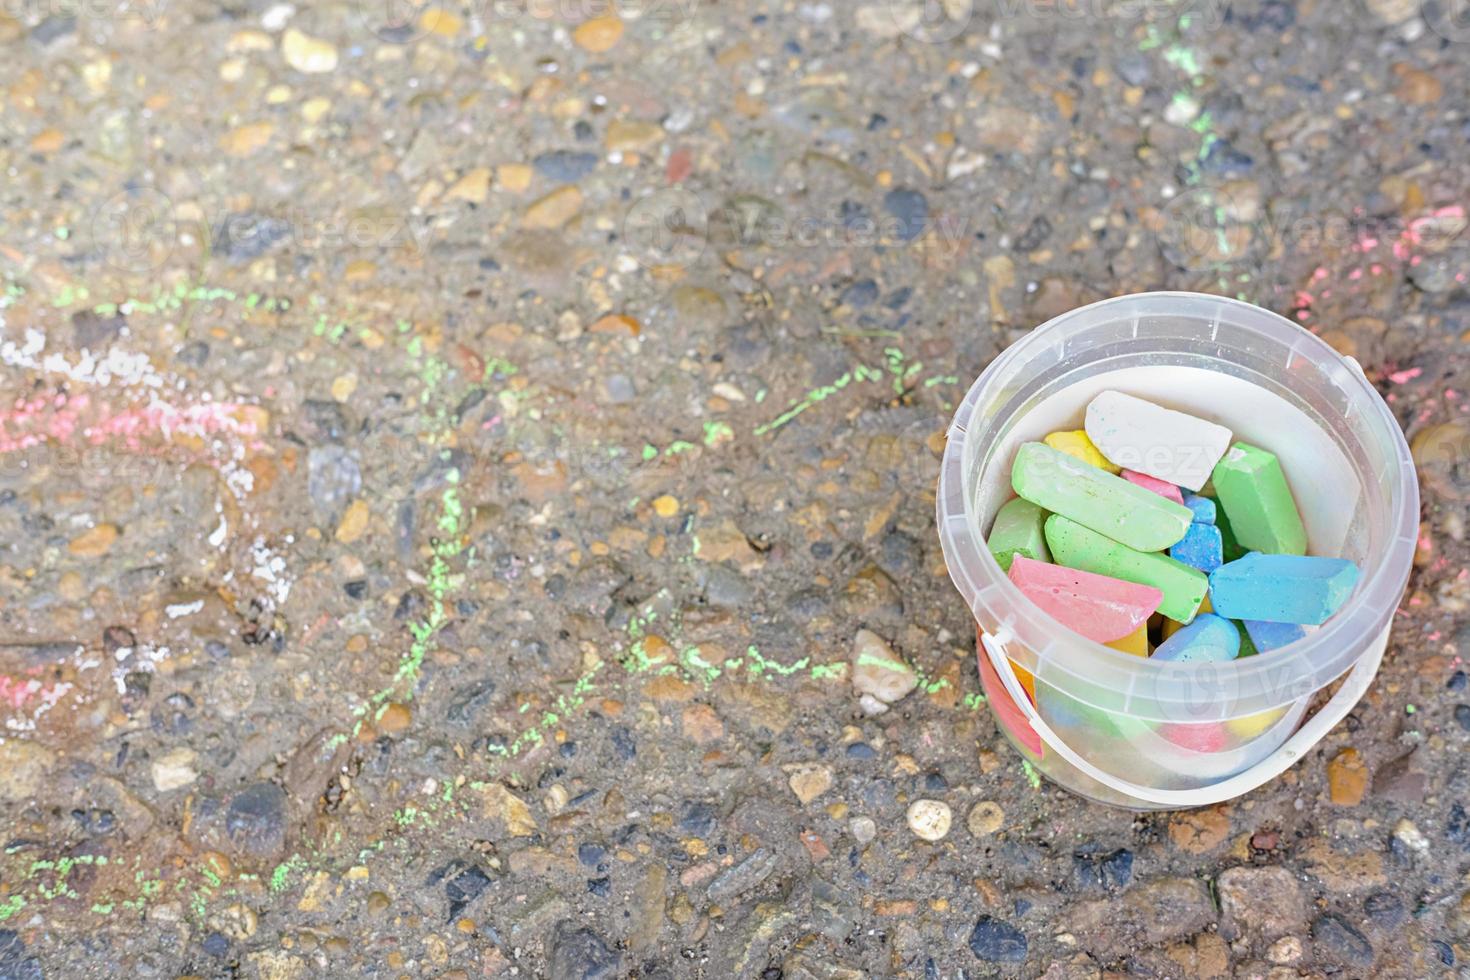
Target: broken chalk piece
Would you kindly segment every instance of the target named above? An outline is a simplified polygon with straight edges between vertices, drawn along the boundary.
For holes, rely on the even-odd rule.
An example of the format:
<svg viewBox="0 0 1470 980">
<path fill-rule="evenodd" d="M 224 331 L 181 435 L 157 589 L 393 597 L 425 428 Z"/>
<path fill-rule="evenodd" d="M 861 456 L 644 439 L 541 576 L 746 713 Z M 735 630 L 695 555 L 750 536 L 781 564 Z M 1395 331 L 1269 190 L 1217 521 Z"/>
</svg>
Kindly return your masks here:
<svg viewBox="0 0 1470 980">
<path fill-rule="evenodd" d="M 1193 522 L 1183 538 L 1169 549 L 1170 556 L 1186 564 L 1199 569 L 1207 574 L 1223 564 L 1223 545 L 1220 529 L 1213 525 Z"/>
<path fill-rule="evenodd" d="M 1033 560 L 1017 554 L 1010 568 L 1009 577 L 1025 595 L 1054 619 L 1081 635 L 1098 642 L 1109 642 L 1129 635 L 1145 624 L 1162 599 L 1162 592 L 1154 587 Z"/>
<path fill-rule="evenodd" d="M 1106 646 L 1144 659 L 1149 655 L 1148 632 L 1148 625 L 1146 621 L 1133 632 L 1116 640 L 1105 642 Z"/>
<path fill-rule="evenodd" d="M 1131 548 L 1147 552 L 1164 550 L 1181 539 L 1188 529 L 1192 515 L 1188 509 L 1042 443 L 1030 442 L 1020 445 L 1012 470 L 1012 487 L 1018 495 L 1055 514 L 1061 514 Z"/>
<path fill-rule="evenodd" d="M 1183 663 L 1224 662 L 1236 659 L 1240 646 L 1240 635 L 1234 623 L 1218 615 L 1206 613 L 1198 615 L 1193 622 L 1181 628 L 1156 648 L 1151 659 L 1164 662 Z"/>
<path fill-rule="evenodd" d="M 1272 622 L 1257 620 L 1244 620 L 1243 625 L 1249 639 L 1257 651 L 1261 653 L 1280 648 L 1305 637 L 1308 629 L 1301 624 Z"/>
<path fill-rule="evenodd" d="M 1230 443 L 1231 431 L 1223 426 L 1116 391 L 1105 391 L 1096 396 L 1087 406 L 1084 431 L 1108 460 L 1116 464 L 1196 492 L 1201 489 Z"/>
<path fill-rule="evenodd" d="M 1043 441 L 1047 445 L 1082 461 L 1115 474 L 1121 469 L 1107 460 L 1092 443 L 1084 430 L 1053 432 L 1045 437 Z"/>
<path fill-rule="evenodd" d="M 1184 505 L 1193 512 L 1193 522 L 1212 525 L 1216 523 L 1216 502 L 1209 498 L 1196 494 L 1185 492 L 1182 496 Z"/>
<path fill-rule="evenodd" d="M 1058 564 L 1136 583 L 1153 586 L 1164 594 L 1158 609 L 1167 617 L 1186 623 L 1194 618 L 1208 591 L 1208 576 L 1161 553 L 1143 552 L 1130 548 L 1063 516 L 1054 514 L 1046 520 L 1045 531 L 1048 546 Z"/>
<path fill-rule="evenodd" d="M 1235 539 L 1244 549 L 1271 554 L 1304 555 L 1307 549 L 1307 539 L 1300 515 L 1277 457 L 1268 451 L 1242 443 L 1232 446 L 1215 468 L 1212 477 L 1219 505 L 1223 510 Z"/>
<path fill-rule="evenodd" d="M 1317 625 L 1321 624 L 1337 611 L 1352 593 L 1359 574 L 1357 566 L 1349 560 L 1319 557 L 1253 553 L 1221 566 L 1209 575 L 1212 604 L 1220 615 L 1234 619 Z"/>
<path fill-rule="evenodd" d="M 1015 498 L 1002 505 L 995 518 L 986 545 L 1003 570 L 1009 570 L 1013 556 L 1019 554 L 1037 561 L 1050 562 L 1050 556 L 1045 543 L 1043 529 L 1046 513 L 1034 503 L 1020 498 Z"/>
<path fill-rule="evenodd" d="M 1130 482 L 1181 505 L 1184 503 L 1180 489 L 1174 485 L 1139 472 L 1129 469 L 1122 469 L 1119 475 Z"/>
</svg>

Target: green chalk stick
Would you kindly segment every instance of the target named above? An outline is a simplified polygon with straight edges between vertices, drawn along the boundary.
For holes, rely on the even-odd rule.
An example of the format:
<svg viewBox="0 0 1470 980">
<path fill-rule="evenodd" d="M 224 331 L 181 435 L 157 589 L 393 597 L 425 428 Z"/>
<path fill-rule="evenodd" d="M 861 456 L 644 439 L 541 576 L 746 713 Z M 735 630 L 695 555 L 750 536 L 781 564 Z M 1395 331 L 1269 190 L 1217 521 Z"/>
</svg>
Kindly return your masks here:
<svg viewBox="0 0 1470 980">
<path fill-rule="evenodd" d="M 1217 508 L 1216 525 L 1221 532 L 1223 557 L 1225 562 L 1232 561 L 1244 556 L 1247 550 L 1240 545 L 1229 522 L 1228 516 L 1223 512 L 1223 507 Z"/>
<path fill-rule="evenodd" d="M 1045 542 L 1043 526 L 1047 514 L 1034 503 L 1021 498 L 1014 498 L 1000 508 L 994 520 L 987 542 L 989 549 L 1003 570 L 1008 571 L 1015 555 L 1020 554 L 1031 559 L 1049 563 L 1051 558 Z"/>
<path fill-rule="evenodd" d="M 1193 620 L 1208 591 L 1208 577 L 1202 572 L 1164 554 L 1143 552 L 1128 547 L 1061 515 L 1054 515 L 1047 519 L 1044 528 L 1045 537 L 1055 562 L 1069 567 L 1155 587 L 1164 593 L 1158 609 L 1165 617 L 1187 624 Z"/>
<path fill-rule="evenodd" d="M 1232 620 L 1239 632 L 1241 642 L 1240 647 L 1240 651 L 1237 659 L 1258 655 L 1259 652 L 1248 632 L 1243 622 L 1238 620 Z"/>
<path fill-rule="evenodd" d="M 1193 517 L 1190 509 L 1042 443 L 1030 442 L 1019 447 L 1012 471 L 1012 486 L 1017 494 L 1046 510 L 1064 516 L 1140 552 L 1162 551 L 1183 539 Z"/>
<path fill-rule="evenodd" d="M 1305 555 L 1307 546 L 1306 532 L 1277 456 L 1267 451 L 1241 442 L 1230 447 L 1212 472 L 1212 482 L 1235 539 L 1245 549 L 1270 554 Z"/>
</svg>

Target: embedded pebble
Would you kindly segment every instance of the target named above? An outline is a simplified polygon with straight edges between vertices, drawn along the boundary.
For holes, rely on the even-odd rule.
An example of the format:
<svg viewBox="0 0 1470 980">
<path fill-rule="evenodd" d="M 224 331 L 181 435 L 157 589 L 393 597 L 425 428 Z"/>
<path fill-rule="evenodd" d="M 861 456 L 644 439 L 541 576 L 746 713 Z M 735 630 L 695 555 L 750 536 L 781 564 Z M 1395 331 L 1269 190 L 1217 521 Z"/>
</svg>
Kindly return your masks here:
<svg viewBox="0 0 1470 980">
<path fill-rule="evenodd" d="M 971 808 L 967 817 L 966 825 L 971 834 L 977 837 L 982 837 L 990 835 L 1000 830 L 1004 823 L 1005 814 L 1003 809 L 993 801 L 985 800 L 977 803 Z"/>
<path fill-rule="evenodd" d="M 945 802 L 929 799 L 920 799 L 911 804 L 906 813 L 906 819 L 909 829 L 921 839 L 932 842 L 942 840 L 949 832 L 952 820 L 952 810 Z"/>
<path fill-rule="evenodd" d="M 907 696 L 918 684 L 917 673 L 892 648 L 884 639 L 867 629 L 859 629 L 854 640 L 852 658 L 852 682 L 854 689 L 866 700 L 865 707 L 871 706 L 878 709 L 878 713 Z"/>
<path fill-rule="evenodd" d="M 336 46 L 326 40 L 308 35 L 295 28 L 288 28 L 283 35 L 281 45 L 283 57 L 291 67 L 304 74 L 319 74 L 333 72 L 338 67 L 338 52 Z"/>
</svg>

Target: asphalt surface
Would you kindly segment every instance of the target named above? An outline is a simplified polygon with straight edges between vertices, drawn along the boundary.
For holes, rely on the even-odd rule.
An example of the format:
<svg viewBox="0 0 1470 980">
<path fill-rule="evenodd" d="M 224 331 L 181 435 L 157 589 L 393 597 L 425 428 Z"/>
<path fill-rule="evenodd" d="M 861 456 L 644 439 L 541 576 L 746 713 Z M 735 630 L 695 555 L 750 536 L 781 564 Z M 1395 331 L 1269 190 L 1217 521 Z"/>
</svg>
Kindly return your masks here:
<svg viewBox="0 0 1470 980">
<path fill-rule="evenodd" d="M 1422 977 L 1455 975 L 1470 952 L 1470 698 L 1460 656 L 1470 637 L 1467 233 L 1470 31 L 1463 4 L 1396 0 L 930 4 L 574 0 L 464 5 L 16 1 L 0 7 L 0 947 L 0 977 L 788 977 Z M 1425 500 L 1420 552 L 1379 680 L 1350 719 L 1281 779 L 1226 806 L 1139 816 L 1090 804 L 1042 781 L 1000 735 L 978 687 L 972 619 L 946 578 L 932 516 L 944 428 L 969 383 L 1000 350 L 1046 319 L 1091 299 L 1155 288 L 1235 295 L 1291 317 L 1360 361 L 1413 442 Z M 915 686 L 880 714 L 855 685 L 861 649 L 903 658 Z"/>
</svg>

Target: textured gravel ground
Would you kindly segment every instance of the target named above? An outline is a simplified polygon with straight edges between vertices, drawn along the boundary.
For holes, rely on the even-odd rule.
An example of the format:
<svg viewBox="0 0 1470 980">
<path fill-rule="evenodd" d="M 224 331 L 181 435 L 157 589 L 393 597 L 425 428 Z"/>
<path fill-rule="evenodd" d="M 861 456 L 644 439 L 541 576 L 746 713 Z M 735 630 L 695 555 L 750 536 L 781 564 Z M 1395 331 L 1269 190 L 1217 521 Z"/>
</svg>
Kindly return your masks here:
<svg viewBox="0 0 1470 980">
<path fill-rule="evenodd" d="M 1470 638 L 1467 231 L 1470 31 L 1463 4 L 1406 0 L 1111 0 L 890 3 L 541 0 L 443 4 L 17 0 L 0 16 L 0 920 L 0 977 L 925 977 L 1455 976 L 1470 953 L 1470 694 L 1459 656 Z M 1006 344 L 1057 312 L 1103 296 L 1163 287 L 1236 295 L 1293 317 L 1360 361 L 1413 440 L 1425 497 L 1421 550 L 1380 679 L 1353 717 L 1281 780 L 1225 807 L 1146 817 L 1095 807 L 1041 782 L 999 735 L 977 683 L 971 619 L 946 579 L 931 516 L 944 428 L 966 385 Z M 859 704 L 856 652 L 904 658 L 914 689 L 876 716 Z"/>
</svg>

